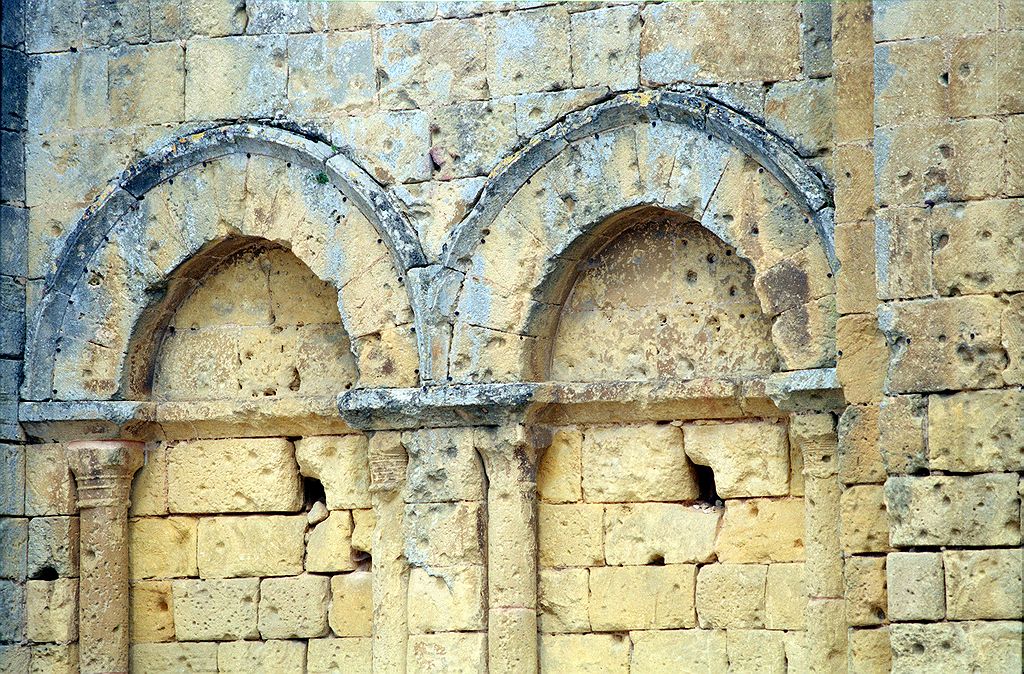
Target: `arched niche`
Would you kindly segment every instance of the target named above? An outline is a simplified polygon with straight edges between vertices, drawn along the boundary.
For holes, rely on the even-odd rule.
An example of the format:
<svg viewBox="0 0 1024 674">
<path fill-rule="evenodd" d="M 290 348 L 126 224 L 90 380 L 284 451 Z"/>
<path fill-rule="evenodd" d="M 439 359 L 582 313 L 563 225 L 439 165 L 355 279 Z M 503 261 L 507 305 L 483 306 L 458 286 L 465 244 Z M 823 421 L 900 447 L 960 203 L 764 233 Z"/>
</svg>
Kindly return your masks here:
<svg viewBox="0 0 1024 674">
<path fill-rule="evenodd" d="M 245 399 L 288 396 L 331 396 L 354 385 L 358 376 L 349 338 L 342 324 L 338 308 L 338 294 L 332 285 L 317 278 L 312 271 L 288 250 L 259 239 L 231 240 L 217 247 L 219 255 L 199 254 L 202 260 L 216 259 L 172 314 L 164 314 L 168 323 L 158 331 L 163 336 L 159 344 L 147 343 L 146 353 L 135 358 L 141 368 L 153 367 L 152 372 L 140 371 L 134 377 L 151 378 L 153 399 L 160 401 Z"/>
<path fill-rule="evenodd" d="M 835 360 L 834 256 L 827 194 L 819 178 L 780 140 L 742 116 L 698 95 L 664 94 L 626 97 L 580 112 L 538 136 L 494 175 L 474 211 L 453 232 L 445 246 L 445 265 L 465 274 L 452 314 L 452 340 L 448 376 L 455 382 L 538 380 L 546 378 L 554 331 L 569 292 L 591 255 L 622 233 L 622 214 L 641 208 L 656 207 L 698 224 L 751 266 L 754 292 L 763 312 L 771 321 L 771 340 L 778 354 L 780 371 L 830 366 Z"/>
<path fill-rule="evenodd" d="M 581 262 L 577 276 L 561 308 L 553 337 L 547 378 L 556 381 L 626 381 L 767 375 L 776 369 L 779 358 L 771 339 L 772 322 L 763 310 L 754 289 L 754 271 L 749 262 L 735 254 L 735 250 L 689 218 L 662 209 L 645 207 L 614 216 L 605 229 L 620 232 Z"/>
<path fill-rule="evenodd" d="M 407 268 L 424 263 L 414 233 L 383 191 L 353 164 L 327 146 L 284 131 L 247 125 L 211 131 L 182 139 L 130 168 L 93 208 L 88 211 L 69 238 L 49 277 L 27 347 L 25 397 L 34 400 L 143 400 L 150 395 L 154 349 L 175 310 L 211 267 L 256 239 L 290 250 L 317 278 L 331 285 L 338 294 L 337 308 L 357 364 L 359 386 L 414 386 L 417 360 L 412 310 L 405 282 Z"/>
</svg>

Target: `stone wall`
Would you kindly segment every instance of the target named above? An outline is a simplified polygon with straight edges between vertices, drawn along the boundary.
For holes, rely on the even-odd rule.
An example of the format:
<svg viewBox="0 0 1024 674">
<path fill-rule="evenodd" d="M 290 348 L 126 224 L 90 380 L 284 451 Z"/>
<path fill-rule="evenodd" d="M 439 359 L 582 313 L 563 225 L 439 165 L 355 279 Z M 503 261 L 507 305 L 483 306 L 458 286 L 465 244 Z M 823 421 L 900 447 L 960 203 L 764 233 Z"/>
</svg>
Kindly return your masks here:
<svg viewBox="0 0 1024 674">
<path fill-rule="evenodd" d="M 1024 5 L 1018 0 L 889 0 L 733 2 L 388 2 L 3 0 L 0 47 L 0 671 L 404 672 L 1021 671 L 1024 319 L 1021 200 L 1024 196 Z"/>
</svg>

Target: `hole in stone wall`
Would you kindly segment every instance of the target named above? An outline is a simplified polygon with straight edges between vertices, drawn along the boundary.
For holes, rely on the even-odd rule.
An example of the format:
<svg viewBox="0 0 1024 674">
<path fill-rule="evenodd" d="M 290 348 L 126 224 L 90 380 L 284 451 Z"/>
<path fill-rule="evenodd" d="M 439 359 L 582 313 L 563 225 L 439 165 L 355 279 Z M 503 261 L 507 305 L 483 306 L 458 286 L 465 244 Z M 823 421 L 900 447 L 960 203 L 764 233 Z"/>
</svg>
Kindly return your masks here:
<svg viewBox="0 0 1024 674">
<path fill-rule="evenodd" d="M 30 576 L 30 580 L 54 581 L 58 579 L 58 573 L 55 568 L 48 566 L 44 566 Z"/>
<path fill-rule="evenodd" d="M 304 510 L 309 511 L 316 502 L 326 503 L 326 495 L 324 487 L 321 481 L 317 479 L 308 477 L 303 477 Z"/>
<path fill-rule="evenodd" d="M 716 504 L 720 499 L 716 488 L 714 475 L 711 467 L 694 464 L 694 467 L 699 494 L 699 501 L 713 505 Z"/>
<path fill-rule="evenodd" d="M 664 566 L 665 562 L 664 555 L 656 554 L 651 557 L 647 565 L 654 566 Z"/>
</svg>

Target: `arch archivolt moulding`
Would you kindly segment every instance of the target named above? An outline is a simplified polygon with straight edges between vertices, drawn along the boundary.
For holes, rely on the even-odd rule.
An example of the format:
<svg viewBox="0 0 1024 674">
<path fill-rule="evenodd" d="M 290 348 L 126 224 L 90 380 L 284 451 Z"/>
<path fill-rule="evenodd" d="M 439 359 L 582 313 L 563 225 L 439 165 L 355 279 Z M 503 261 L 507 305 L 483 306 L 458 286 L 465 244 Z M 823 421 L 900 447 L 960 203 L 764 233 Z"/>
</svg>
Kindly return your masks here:
<svg viewBox="0 0 1024 674">
<path fill-rule="evenodd" d="M 181 138 L 127 169 L 85 214 L 64 245 L 47 284 L 28 343 L 24 389 L 26 400 L 142 400 L 125 364 L 151 316 L 144 313 L 187 285 L 174 286 L 173 273 L 199 254 L 199 270 L 226 254 L 223 242 L 234 238 L 275 241 L 290 249 L 318 276 L 339 288 L 341 317 L 355 349 L 392 352 L 404 372 L 362 383 L 370 386 L 543 380 L 544 372 L 530 353 L 546 353 L 552 325 L 579 263 L 615 235 L 616 216 L 647 206 L 679 212 L 712 232 L 753 265 L 758 298 L 775 323 L 773 336 L 785 371 L 829 367 L 834 359 L 834 258 L 830 193 L 821 179 L 784 141 L 745 116 L 696 91 L 627 93 L 566 116 L 496 166 L 471 212 L 450 232 L 438 261 L 427 260 L 413 228 L 394 197 L 336 148 L 293 132 L 255 124 L 225 126 Z M 285 185 L 292 198 L 267 200 L 265 190 Z M 380 286 L 388 276 L 404 288 L 390 287 L 381 302 Z M 377 246 L 382 254 L 367 262 L 365 252 Z M 381 271 L 369 274 L 363 260 Z"/>
<path fill-rule="evenodd" d="M 27 345 L 24 397 L 29 400 L 66 400 L 145 399 L 147 363 L 132 364 L 133 359 L 153 357 L 162 318 L 208 269 L 242 246 L 264 241 L 287 247 L 320 278 L 331 283 L 339 290 L 339 311 L 358 358 L 391 363 L 365 383 L 372 385 L 413 385 L 416 358 L 412 311 L 404 276 L 410 268 L 426 264 L 413 228 L 381 185 L 334 147 L 289 131 L 256 124 L 236 124 L 184 136 L 125 170 L 85 213 L 64 244 L 47 279 Z"/>
<path fill-rule="evenodd" d="M 754 266 L 756 291 L 765 313 L 774 318 L 773 338 L 786 371 L 822 367 L 834 363 L 834 274 L 838 267 L 834 252 L 831 200 L 823 181 L 783 141 L 744 116 L 698 93 L 642 93 L 624 95 L 575 113 L 538 135 L 492 173 L 476 206 L 445 240 L 427 315 L 436 321 L 423 341 L 434 341 L 422 357 L 421 370 L 436 380 L 463 382 L 543 380 L 545 361 L 553 324 L 580 262 L 620 232 L 613 217 L 646 206 L 680 212 L 716 235 Z"/>
</svg>

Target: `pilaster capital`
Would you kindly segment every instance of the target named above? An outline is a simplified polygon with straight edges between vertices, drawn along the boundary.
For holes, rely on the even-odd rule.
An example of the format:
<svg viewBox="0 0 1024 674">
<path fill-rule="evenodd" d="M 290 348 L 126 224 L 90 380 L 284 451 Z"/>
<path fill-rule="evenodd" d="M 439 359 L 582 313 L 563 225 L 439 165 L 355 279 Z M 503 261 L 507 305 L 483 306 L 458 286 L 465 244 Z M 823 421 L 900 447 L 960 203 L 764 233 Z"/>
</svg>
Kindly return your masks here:
<svg viewBox="0 0 1024 674">
<path fill-rule="evenodd" d="M 143 442 L 128 440 L 86 440 L 67 443 L 66 450 L 69 464 L 77 482 L 79 507 L 84 508 L 127 505 L 132 478 L 137 470 L 143 465 Z"/>
</svg>

